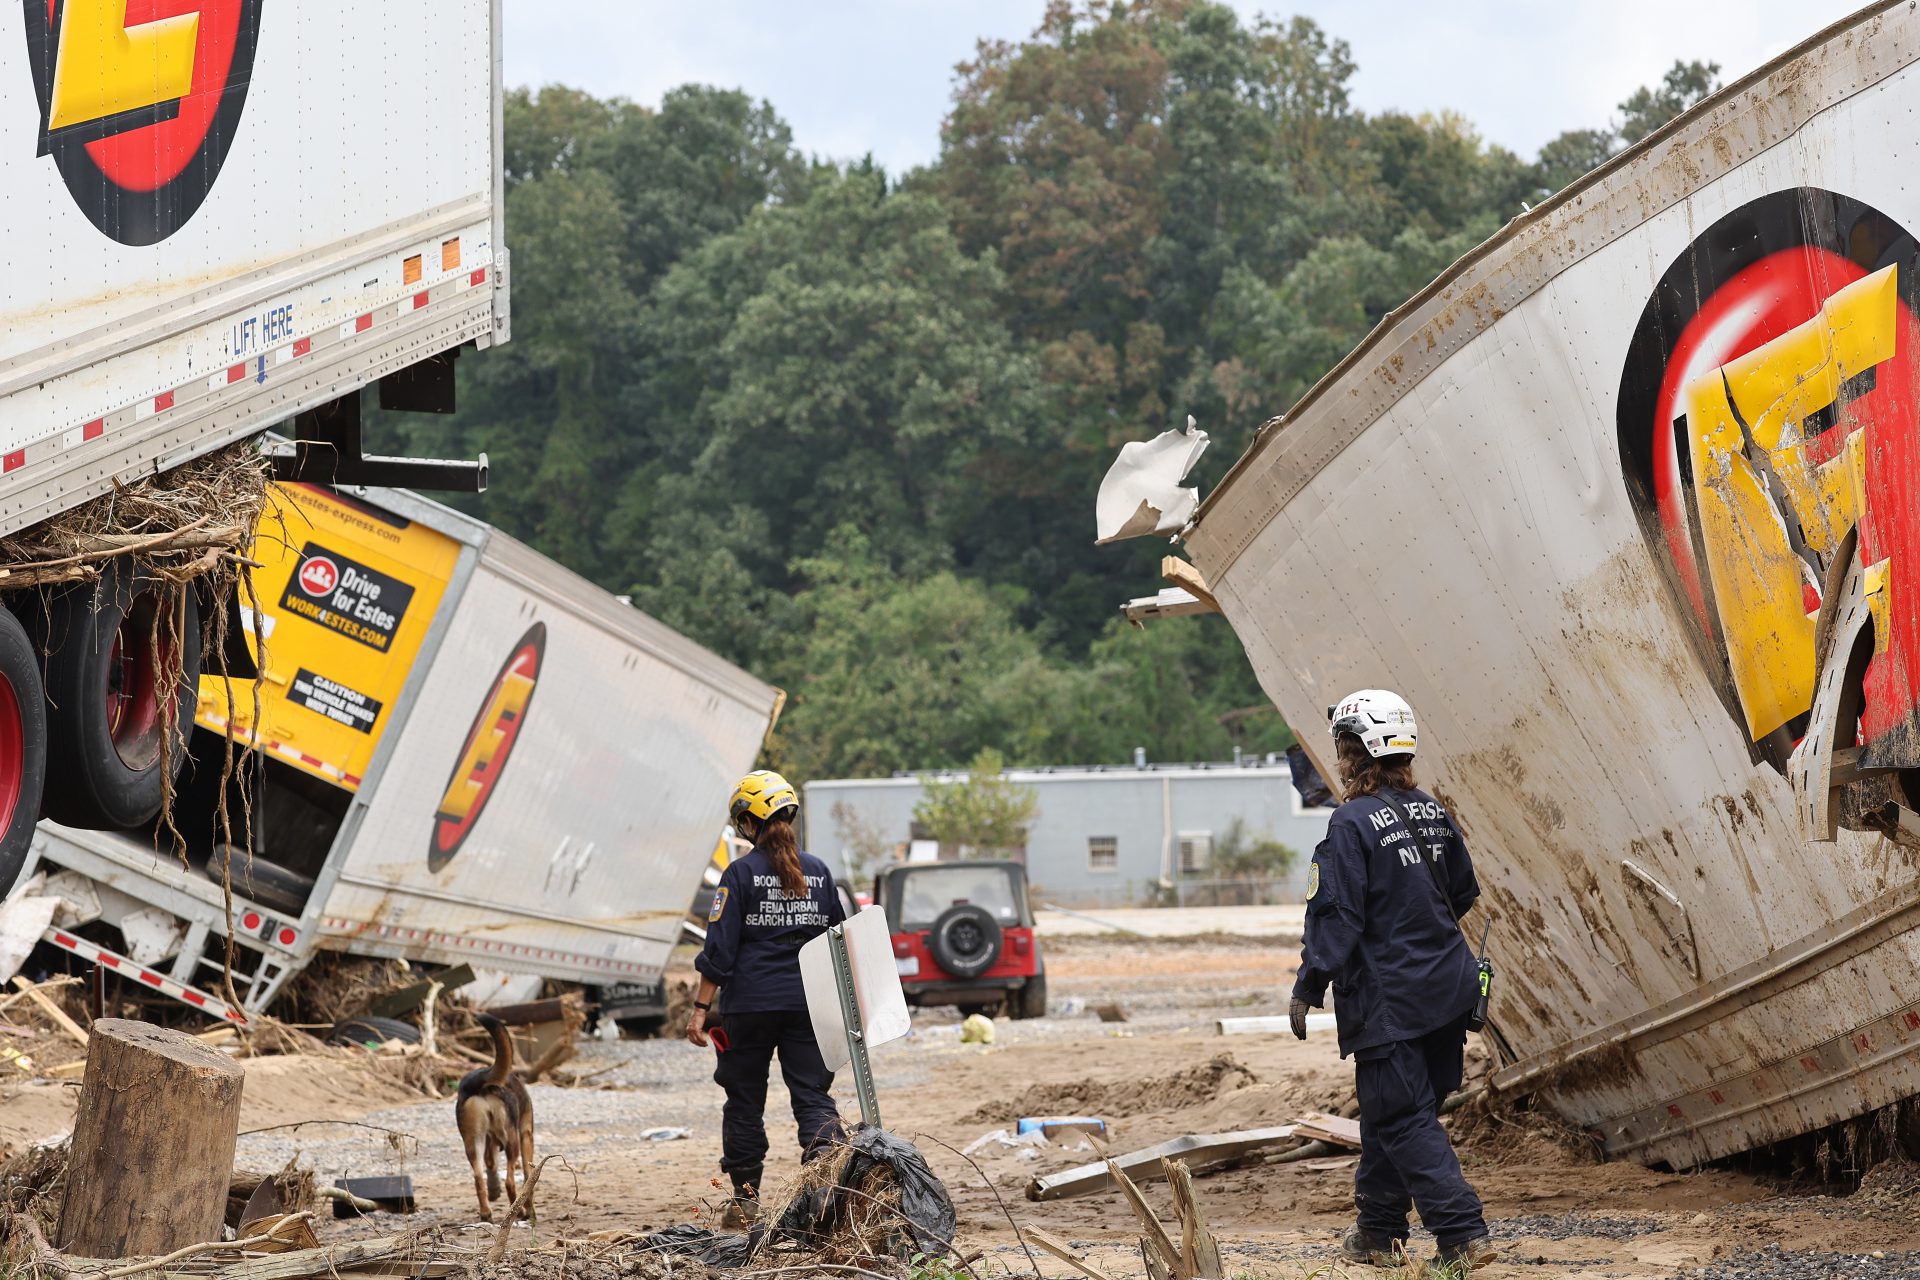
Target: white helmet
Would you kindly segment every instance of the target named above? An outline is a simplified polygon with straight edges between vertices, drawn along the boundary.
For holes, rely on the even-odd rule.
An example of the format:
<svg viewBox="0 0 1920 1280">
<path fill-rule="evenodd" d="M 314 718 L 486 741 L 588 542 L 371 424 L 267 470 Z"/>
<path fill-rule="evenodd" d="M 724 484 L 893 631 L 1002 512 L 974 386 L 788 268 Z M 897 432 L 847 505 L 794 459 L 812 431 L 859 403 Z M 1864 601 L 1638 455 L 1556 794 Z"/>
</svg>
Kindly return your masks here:
<svg viewBox="0 0 1920 1280">
<path fill-rule="evenodd" d="M 1416 751 L 1417 733 L 1413 710 L 1403 698 L 1389 690 L 1369 689 L 1353 692 L 1338 704 L 1327 709 L 1330 731 L 1336 738 L 1343 733 L 1350 733 L 1359 738 L 1371 756 L 1376 758 L 1397 754 L 1413 755 Z"/>
</svg>

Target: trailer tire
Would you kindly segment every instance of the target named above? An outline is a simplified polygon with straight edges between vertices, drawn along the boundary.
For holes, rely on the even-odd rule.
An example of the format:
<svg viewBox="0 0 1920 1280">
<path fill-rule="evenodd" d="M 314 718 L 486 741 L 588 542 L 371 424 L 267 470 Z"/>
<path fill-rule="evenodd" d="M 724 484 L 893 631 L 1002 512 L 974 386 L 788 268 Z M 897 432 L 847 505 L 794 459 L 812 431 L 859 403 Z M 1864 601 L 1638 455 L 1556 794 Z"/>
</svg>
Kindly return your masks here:
<svg viewBox="0 0 1920 1280">
<path fill-rule="evenodd" d="M 198 594 L 189 588 L 171 587 L 122 557 L 108 562 L 97 580 L 63 589 L 29 617 L 36 649 L 44 655 L 48 765 L 42 815 L 69 826 L 96 829 L 134 828 L 158 815 L 170 780 L 162 776 L 163 758 L 177 775 L 186 758 L 201 666 Z M 178 652 L 182 675 L 173 697 L 172 744 L 162 750 L 168 722 L 158 688 L 170 645 Z M 160 661 L 155 663 L 154 636 L 159 635 Z"/>
<path fill-rule="evenodd" d="M 29 634 L 9 608 L 0 607 L 0 899 L 10 892 L 27 858 L 40 809 L 47 765 L 46 737 L 47 711 L 36 652 Z"/>
<path fill-rule="evenodd" d="M 950 907 L 936 919 L 930 931 L 928 946 L 934 960 L 948 975 L 963 979 L 974 979 L 989 970 L 1000 957 L 1003 943 L 1003 931 L 992 913 L 976 904 L 966 903 Z"/>
<path fill-rule="evenodd" d="M 420 1028 L 402 1020 L 372 1016 L 357 1016 L 337 1021 L 326 1037 L 328 1043 L 338 1045 L 377 1045 L 393 1040 L 409 1045 L 421 1043 L 422 1033 Z"/>
<path fill-rule="evenodd" d="M 315 886 L 314 880 L 269 861 L 255 853 L 250 860 L 243 849 L 235 848 L 232 854 L 231 880 L 233 891 L 237 896 L 296 918 L 302 914 Z M 224 856 L 222 847 L 217 846 L 205 869 L 207 877 L 216 883 L 221 881 Z"/>
</svg>

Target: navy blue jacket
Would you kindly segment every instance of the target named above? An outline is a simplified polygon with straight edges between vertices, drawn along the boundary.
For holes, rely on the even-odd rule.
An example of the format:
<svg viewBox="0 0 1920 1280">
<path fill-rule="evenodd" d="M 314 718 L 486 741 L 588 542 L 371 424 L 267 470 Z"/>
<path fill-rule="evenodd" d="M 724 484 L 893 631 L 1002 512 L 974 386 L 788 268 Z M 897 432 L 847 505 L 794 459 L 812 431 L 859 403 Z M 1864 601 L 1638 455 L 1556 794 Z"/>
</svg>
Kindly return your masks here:
<svg viewBox="0 0 1920 1280">
<path fill-rule="evenodd" d="M 811 892 L 805 898 L 789 899 L 767 854 L 757 848 L 728 865 L 715 892 L 704 948 L 694 963 L 699 972 L 723 989 L 719 1002 L 722 1013 L 801 1011 L 807 1009 L 797 954 L 801 946 L 846 918 L 830 872 L 824 863 L 803 851 L 799 858 Z"/>
<path fill-rule="evenodd" d="M 1480 893 L 1464 841 L 1446 810 L 1425 791 L 1384 788 L 1381 796 L 1361 797 L 1338 806 L 1310 869 L 1302 958 L 1292 995 L 1318 1008 L 1331 984 L 1342 1057 L 1426 1035 L 1466 1016 L 1477 999 L 1477 963 L 1457 923 Z M 1394 808 L 1404 811 L 1412 830 Z"/>
</svg>

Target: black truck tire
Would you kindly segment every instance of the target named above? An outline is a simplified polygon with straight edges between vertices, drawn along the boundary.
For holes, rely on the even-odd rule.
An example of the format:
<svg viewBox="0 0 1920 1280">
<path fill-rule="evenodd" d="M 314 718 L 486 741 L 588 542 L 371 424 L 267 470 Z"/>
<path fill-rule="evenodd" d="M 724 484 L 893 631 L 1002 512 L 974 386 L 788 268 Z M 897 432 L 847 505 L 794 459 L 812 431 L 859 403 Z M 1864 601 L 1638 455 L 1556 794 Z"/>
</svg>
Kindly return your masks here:
<svg viewBox="0 0 1920 1280">
<path fill-rule="evenodd" d="M 97 580 L 62 589 L 29 615 L 29 632 L 45 663 L 47 779 L 41 814 L 68 826 L 99 829 L 133 828 L 158 814 L 169 779 L 162 778 L 163 759 L 177 776 L 186 758 L 202 666 L 198 595 L 143 573 L 125 556 L 108 562 Z M 171 743 L 162 748 L 168 719 L 161 701 L 162 670 L 176 654 L 182 675 L 173 693 Z"/>
<path fill-rule="evenodd" d="M 231 855 L 231 886 L 235 895 L 297 919 L 303 912 L 315 885 L 313 879 L 268 861 L 256 854 L 250 860 L 244 849 L 235 848 Z M 216 847 L 205 868 L 206 876 L 217 884 L 221 882 L 226 855 L 223 847 Z"/>
<path fill-rule="evenodd" d="M 1045 1016 L 1047 1007 L 1047 980 L 1043 970 L 1027 980 L 1019 990 L 1010 994 L 1008 1004 L 1010 1016 L 1016 1020 L 1033 1019 Z"/>
<path fill-rule="evenodd" d="M 0 606 L 0 899 L 12 890 L 28 855 L 40 811 L 47 764 L 46 737 L 47 711 L 36 650 L 25 628 L 10 610 Z"/>
<path fill-rule="evenodd" d="M 959 904 L 949 908 L 936 919 L 930 932 L 929 949 L 936 963 L 952 977 L 967 979 L 978 977 L 992 967 L 999 959 L 1004 941 L 1002 929 L 991 913 L 976 904 Z"/>
</svg>

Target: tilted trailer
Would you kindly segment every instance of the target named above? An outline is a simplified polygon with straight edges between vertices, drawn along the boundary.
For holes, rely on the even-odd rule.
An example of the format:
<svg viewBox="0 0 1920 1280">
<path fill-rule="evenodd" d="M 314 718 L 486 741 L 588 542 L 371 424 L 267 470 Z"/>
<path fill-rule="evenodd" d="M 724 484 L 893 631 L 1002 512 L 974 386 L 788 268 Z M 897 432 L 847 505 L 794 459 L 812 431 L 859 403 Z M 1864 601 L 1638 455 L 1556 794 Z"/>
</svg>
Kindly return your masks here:
<svg viewBox="0 0 1920 1280">
<path fill-rule="evenodd" d="M 1499 976 L 1494 995 L 1495 1086 L 1533 1088 L 1615 1155 L 1682 1166 L 1808 1132 L 1920 1093 L 1920 411 L 1920 190 L 1906 166 L 1920 104 L 1920 13 L 1904 1 L 1866 9 L 1727 88 L 1506 227 L 1396 312 L 1282 418 L 1269 423 L 1184 530 L 1202 604 L 1214 601 L 1240 635 L 1264 688 L 1332 778 L 1324 709 L 1354 687 L 1392 686 L 1420 716 L 1419 776 L 1454 814 L 1475 853 Z"/>
</svg>

